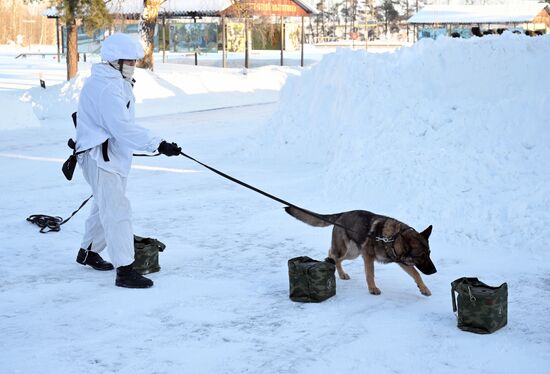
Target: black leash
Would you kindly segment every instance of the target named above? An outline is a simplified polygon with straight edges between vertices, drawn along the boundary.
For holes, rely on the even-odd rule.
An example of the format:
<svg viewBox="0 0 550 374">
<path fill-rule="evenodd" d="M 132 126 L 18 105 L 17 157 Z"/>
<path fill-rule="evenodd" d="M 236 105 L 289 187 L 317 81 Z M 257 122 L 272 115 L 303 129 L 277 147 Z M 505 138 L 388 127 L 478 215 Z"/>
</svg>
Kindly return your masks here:
<svg viewBox="0 0 550 374">
<path fill-rule="evenodd" d="M 32 215 L 26 219 L 28 221 L 39 226 L 41 228 L 39 233 L 46 233 L 51 231 L 56 232 L 60 231 L 61 227 L 60 226 L 66 223 L 94 196 L 92 195 L 81 204 L 79 208 L 72 213 L 68 218 L 64 220 L 58 216 L 51 216 L 40 214 Z"/>
<path fill-rule="evenodd" d="M 82 202 L 79 208 L 72 213 L 67 219 L 63 219 L 62 217 L 58 216 L 52 216 L 41 214 L 36 214 L 29 216 L 26 220 L 31 223 L 40 226 L 40 233 L 56 232 L 60 231 L 62 225 L 69 221 L 77 212 L 81 210 L 84 206 L 93 196 L 92 195 Z M 144 157 L 155 157 L 160 155 L 160 153 L 156 153 L 154 154 L 133 154 L 133 156 Z M 76 163 L 76 157 L 75 160 Z"/>
<path fill-rule="evenodd" d="M 278 202 L 306 213 L 332 225 L 340 227 L 351 232 L 358 233 L 348 227 L 328 219 L 314 212 L 307 210 L 289 202 L 275 196 L 244 182 L 214 168 L 180 151 L 180 155 L 181 155 L 197 163 L 211 171 L 233 182 Z M 62 225 L 69 221 L 93 196 L 92 194 L 81 204 L 79 208 L 72 213 L 67 219 L 63 220 L 63 218 L 58 216 L 51 216 L 40 214 L 32 215 L 26 220 L 37 225 L 41 228 L 39 233 L 56 232 L 60 231 Z M 151 157 L 155 157 L 160 155 L 160 153 L 154 154 L 134 154 L 134 156 Z"/>
<path fill-rule="evenodd" d="M 231 181 L 256 192 L 273 200 L 306 213 L 332 225 L 337 226 L 345 230 L 357 234 L 361 234 L 356 231 L 346 226 L 328 219 L 319 214 L 305 209 L 275 196 L 237 179 L 210 166 L 180 151 L 181 155 L 197 163 L 211 171 Z M 395 249 L 393 246 L 396 239 L 406 231 L 415 229 L 407 227 L 388 238 L 368 234 L 365 236 L 372 238 L 377 242 L 381 242 L 386 246 L 392 247 L 390 256 L 397 262 L 401 262 L 399 256 L 395 253 Z"/>
<path fill-rule="evenodd" d="M 298 209 L 305 212 L 315 215 L 315 213 L 306 210 L 298 207 L 288 202 L 268 193 L 246 183 L 239 180 L 216 169 L 180 151 L 180 155 L 181 155 L 191 160 L 212 171 L 215 173 L 240 185 L 250 189 L 269 198 L 281 203 Z"/>
<path fill-rule="evenodd" d="M 133 154 L 133 156 L 140 157 L 154 157 L 159 156 L 161 155 L 160 151 L 159 153 L 149 154 Z"/>
<path fill-rule="evenodd" d="M 181 155 L 197 163 L 215 173 L 231 181 L 256 192 L 273 200 L 306 213 L 319 219 L 330 224 L 343 228 L 351 232 L 358 233 L 353 230 L 345 226 L 327 219 L 320 215 L 314 212 L 307 210 L 289 202 L 275 196 L 266 192 L 246 183 L 235 178 L 212 167 L 182 152 L 180 152 Z"/>
</svg>

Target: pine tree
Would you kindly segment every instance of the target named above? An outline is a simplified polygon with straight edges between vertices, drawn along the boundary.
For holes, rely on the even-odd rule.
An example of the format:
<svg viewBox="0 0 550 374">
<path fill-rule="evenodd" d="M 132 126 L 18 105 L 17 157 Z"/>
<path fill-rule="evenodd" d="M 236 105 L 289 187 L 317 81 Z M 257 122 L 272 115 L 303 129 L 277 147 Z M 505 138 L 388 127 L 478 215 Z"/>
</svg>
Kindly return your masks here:
<svg viewBox="0 0 550 374">
<path fill-rule="evenodd" d="M 79 22 L 83 26 L 87 33 L 91 33 L 100 28 L 108 26 L 112 23 L 112 18 L 108 11 L 104 0 L 63 0 L 57 3 L 57 7 L 61 15 L 61 19 L 65 25 L 67 32 L 67 52 L 66 56 L 67 66 L 67 80 L 72 79 L 78 73 L 78 33 L 77 33 Z"/>
<path fill-rule="evenodd" d="M 384 22 L 384 30 L 387 35 L 389 28 L 389 24 L 396 20 L 399 15 L 394 6 L 397 0 L 384 0 L 378 8 L 378 18 Z"/>
<path fill-rule="evenodd" d="M 340 8 L 342 5 L 342 3 L 335 2 L 329 10 L 328 15 L 329 26 L 328 27 L 328 35 L 333 37 L 337 37 L 336 31 L 338 26 L 340 26 L 341 21 L 340 14 Z"/>
<path fill-rule="evenodd" d="M 324 38 L 326 35 L 326 15 L 325 2 L 326 1 L 322 0 L 316 4 L 316 8 L 319 12 L 320 13 L 316 16 L 315 21 L 317 26 L 317 30 L 319 29 L 319 24 L 321 28 L 321 32 L 317 31 L 317 37 L 320 33 Z"/>
<path fill-rule="evenodd" d="M 344 19 L 344 39 L 347 39 L 348 37 L 348 24 L 350 13 L 349 4 L 349 0 L 345 0 L 345 2 L 343 4 L 341 11 L 341 13 Z"/>
</svg>

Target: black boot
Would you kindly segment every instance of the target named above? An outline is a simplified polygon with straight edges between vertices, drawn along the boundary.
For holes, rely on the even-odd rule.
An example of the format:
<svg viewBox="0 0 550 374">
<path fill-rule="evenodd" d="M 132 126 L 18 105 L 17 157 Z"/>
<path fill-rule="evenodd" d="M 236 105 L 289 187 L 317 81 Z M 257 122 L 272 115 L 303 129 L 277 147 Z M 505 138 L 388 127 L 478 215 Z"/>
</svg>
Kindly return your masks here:
<svg viewBox="0 0 550 374">
<path fill-rule="evenodd" d="M 102 257 L 97 253 L 90 250 L 83 249 L 81 248 L 78 253 L 76 260 L 79 264 L 91 266 L 93 269 L 103 271 L 113 270 L 114 268 L 112 264 L 102 259 Z"/>
<path fill-rule="evenodd" d="M 143 276 L 133 269 L 132 264 L 125 266 L 117 267 L 117 274 L 115 284 L 120 287 L 133 288 L 148 288 L 153 286 L 153 281 Z"/>
</svg>

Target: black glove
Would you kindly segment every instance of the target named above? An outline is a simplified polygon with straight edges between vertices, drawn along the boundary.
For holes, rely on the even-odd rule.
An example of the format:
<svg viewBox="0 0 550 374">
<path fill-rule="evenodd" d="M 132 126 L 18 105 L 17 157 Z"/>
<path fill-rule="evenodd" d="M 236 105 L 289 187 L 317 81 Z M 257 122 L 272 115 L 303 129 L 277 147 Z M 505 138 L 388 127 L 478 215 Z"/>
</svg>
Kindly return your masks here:
<svg viewBox="0 0 550 374">
<path fill-rule="evenodd" d="M 169 143 L 165 141 L 162 141 L 159 146 L 158 149 L 159 152 L 167 156 L 175 156 L 180 155 L 181 151 L 181 147 L 180 147 L 175 143 Z"/>
</svg>

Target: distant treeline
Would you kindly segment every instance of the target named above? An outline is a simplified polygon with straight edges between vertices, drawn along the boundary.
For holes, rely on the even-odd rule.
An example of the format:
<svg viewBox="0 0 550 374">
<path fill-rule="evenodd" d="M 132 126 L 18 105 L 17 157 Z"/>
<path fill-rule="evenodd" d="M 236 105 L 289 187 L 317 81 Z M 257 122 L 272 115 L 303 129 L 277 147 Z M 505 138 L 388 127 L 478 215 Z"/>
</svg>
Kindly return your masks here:
<svg viewBox="0 0 550 374">
<path fill-rule="evenodd" d="M 0 44 L 18 44 L 24 46 L 31 44 L 55 44 L 56 40 L 55 20 L 46 18 L 42 14 L 47 7 L 48 2 L 44 1 L 33 3 L 26 2 L 23 0 L 0 0 Z"/>
</svg>

